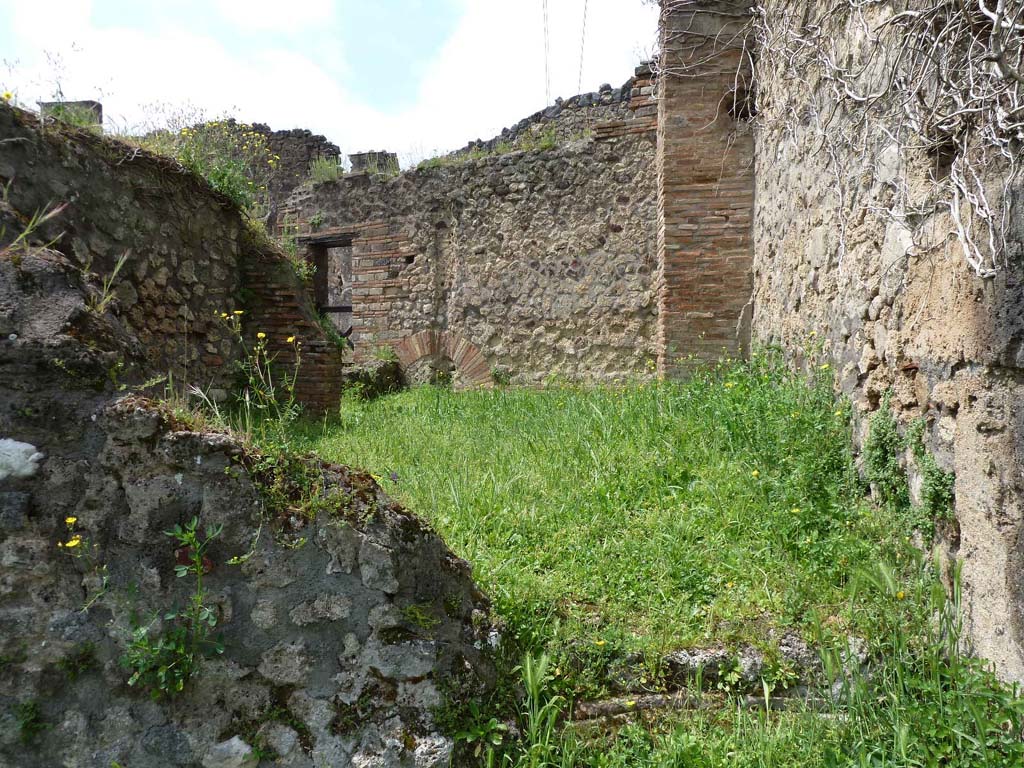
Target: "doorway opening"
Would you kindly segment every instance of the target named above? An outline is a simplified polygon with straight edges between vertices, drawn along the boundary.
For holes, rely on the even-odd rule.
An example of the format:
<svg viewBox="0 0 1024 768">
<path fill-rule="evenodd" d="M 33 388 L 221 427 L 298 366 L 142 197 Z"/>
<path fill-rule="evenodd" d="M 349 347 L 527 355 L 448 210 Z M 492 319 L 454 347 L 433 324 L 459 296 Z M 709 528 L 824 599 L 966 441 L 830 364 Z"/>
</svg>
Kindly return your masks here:
<svg viewBox="0 0 1024 768">
<path fill-rule="evenodd" d="M 340 336 L 349 339 L 353 329 L 352 283 L 353 279 L 353 258 L 352 235 L 347 235 L 308 241 L 307 259 L 314 268 L 313 291 L 317 311 L 329 321 Z"/>
</svg>

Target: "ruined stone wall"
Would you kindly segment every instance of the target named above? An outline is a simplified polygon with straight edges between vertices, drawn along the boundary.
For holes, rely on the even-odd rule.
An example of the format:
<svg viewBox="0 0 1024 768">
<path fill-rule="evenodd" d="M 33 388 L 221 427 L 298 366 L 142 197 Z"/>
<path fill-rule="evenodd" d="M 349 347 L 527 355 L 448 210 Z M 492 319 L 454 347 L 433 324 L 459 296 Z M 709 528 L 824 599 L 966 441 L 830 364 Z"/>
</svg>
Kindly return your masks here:
<svg viewBox="0 0 1024 768">
<path fill-rule="evenodd" d="M 60 251 L 77 270 L 77 279 L 90 293 L 92 306 L 103 304 L 123 322 L 126 334 L 119 356 L 111 361 L 110 378 L 124 384 L 167 374 L 174 381 L 223 391 L 234 385 L 239 346 L 222 314 L 243 310 L 243 324 L 250 337 L 262 331 L 283 365 L 288 365 L 295 348 L 284 340 L 293 336 L 306 347 L 305 364 L 318 375 L 305 378 L 300 396 L 317 410 L 334 405 L 340 390 L 341 362 L 339 351 L 325 340 L 305 289 L 277 248 L 248 230 L 237 208 L 202 181 L 170 160 L 145 153 L 123 143 L 49 121 L 42 125 L 33 114 L 0 104 L 0 184 L 6 185 L 11 222 L 5 229 L 8 241 L 34 216 L 61 205 L 61 210 L 36 231 L 34 239 Z M 257 301 L 268 291 L 276 297 L 275 302 Z M 1 323 L 15 308 L 4 307 Z"/>
<path fill-rule="evenodd" d="M 634 77 L 617 89 L 608 84 L 602 85 L 598 91 L 581 94 L 565 99 L 557 98 L 553 104 L 503 130 L 499 135 L 488 140 L 476 140 L 454 154 L 459 155 L 493 151 L 500 146 L 519 148 L 546 136 L 560 143 L 579 139 L 592 134 L 604 135 L 628 122 L 637 132 L 649 131 L 655 124 L 657 109 L 653 99 L 654 80 L 650 64 L 643 64 L 637 67 Z"/>
<path fill-rule="evenodd" d="M 233 356 L 233 342 L 225 326 L 217 320 L 218 313 L 235 308 L 240 281 L 238 263 L 242 256 L 242 219 L 230 204 L 216 196 L 195 176 L 178 172 L 168 163 L 136 153 L 131 147 L 81 131 L 70 132 L 51 123 L 43 127 L 33 115 L 0 104 L 0 183 L 8 184 L 8 203 L 25 220 L 61 203 L 67 206 L 37 233 L 41 241 L 51 241 L 97 284 L 112 274 L 120 257 L 127 255 L 113 288 L 113 307 L 142 342 L 138 352 L 151 371 L 163 371 L 182 376 L 187 368 L 191 382 L 207 384 L 220 381 L 224 362 Z"/>
<path fill-rule="evenodd" d="M 838 100 L 817 59 L 797 68 L 778 48 L 758 51 L 759 131 L 757 135 L 753 333 L 760 343 L 782 345 L 797 363 L 808 363 L 813 351 L 835 368 L 841 390 L 853 400 L 858 444 L 868 435 L 868 417 L 891 392 L 893 410 L 902 425 L 925 419 L 925 444 L 941 468 L 955 472 L 956 525 L 946 533 L 946 545 L 963 563 L 964 605 L 973 649 L 1009 678 L 1024 679 L 1024 409 L 1024 224 L 1020 204 L 1024 187 L 1013 183 L 1004 262 L 993 278 L 980 278 L 967 264 L 948 208 L 935 191 L 944 174 L 942 158 L 894 144 L 895 126 L 865 120 L 854 103 Z M 822 36 L 836 47 L 834 59 L 858 69 L 870 50 L 865 33 L 892 15 L 891 5 L 884 3 L 865 8 L 867 26 L 842 13 L 832 14 Z M 779 25 L 787 4 L 773 0 L 765 4 L 766 19 Z M 919 499 L 921 470 L 909 454 L 906 459 L 915 498 Z M 808 31 L 797 18 L 790 28 L 775 29 L 774 42 Z M 1005 170 L 995 166 L 988 190 L 998 201 Z M 805 9 L 809 19 L 823 18 L 830 4 L 815 1 Z M 865 93 L 878 89 L 877 75 L 857 83 Z M 855 144 L 836 139 L 847 128 L 857 126 Z"/>
<path fill-rule="evenodd" d="M 275 155 L 280 158 L 272 173 L 268 187 L 273 207 L 278 207 L 286 200 L 293 190 L 308 179 L 310 164 L 319 159 L 340 160 L 340 148 L 325 137 L 305 129 L 271 130 L 269 126 L 257 123 L 250 126 L 253 130 L 265 136 L 269 150 Z"/>
<path fill-rule="evenodd" d="M 413 358 L 412 348 L 450 359 L 452 349 L 484 375 L 468 377 L 475 382 L 490 378 L 488 368 L 517 383 L 539 382 L 552 375 L 595 381 L 649 373 L 654 359 L 655 196 L 653 135 L 648 131 L 613 135 L 605 139 L 580 141 L 548 151 L 512 152 L 410 171 L 392 179 L 360 174 L 296 190 L 287 214 L 299 223 L 303 241 L 313 246 L 351 237 L 353 260 L 353 337 L 356 361 L 368 358 L 379 346 L 390 346 Z"/>
<path fill-rule="evenodd" d="M 209 344 L 214 311 L 249 301 L 250 333 L 264 332 L 270 343 L 292 331 L 313 342 L 312 329 L 296 325 L 296 314 L 309 321 L 306 294 L 273 248 L 256 249 L 238 236 L 239 216 L 200 182 L 171 164 L 71 128 L 40 135 L 30 116 L 0 107 L 0 174 L 11 183 L 11 201 L 0 200 L 0 641 L 0 765 L 16 767 L 235 768 L 254 765 L 443 768 L 451 763 L 452 738 L 439 732 L 434 713 L 454 696 L 465 702 L 493 682 L 488 604 L 472 582 L 468 565 L 455 557 L 428 527 L 387 498 L 371 477 L 355 470 L 271 454 L 221 431 L 203 431 L 204 420 L 123 392 L 119 365 L 140 373 L 175 371 L 177 387 L 218 381 L 228 366 L 192 356 L 200 300 Z M 214 626 L 207 642 L 193 646 L 189 620 L 176 617 L 195 595 L 197 576 L 177 573 L 191 553 L 165 533 L 194 519 L 218 531 L 201 562 L 204 602 Z M 115 303 L 96 304 L 96 281 L 82 273 L 84 259 L 105 270 L 128 244 L 133 250 Z M 49 195 L 71 204 L 54 228 L 17 243 L 29 214 L 47 204 Z M 182 667 L 182 656 L 167 645 L 198 650 L 196 666 L 178 691 L 155 685 L 160 670 Z M 133 681 L 132 653 L 150 674 Z M 166 330 L 151 317 L 184 321 Z M 184 264 L 194 265 L 194 281 L 181 278 Z M 225 337 L 224 364 L 236 354 Z M 165 268 L 166 283 L 147 279 Z"/>
</svg>

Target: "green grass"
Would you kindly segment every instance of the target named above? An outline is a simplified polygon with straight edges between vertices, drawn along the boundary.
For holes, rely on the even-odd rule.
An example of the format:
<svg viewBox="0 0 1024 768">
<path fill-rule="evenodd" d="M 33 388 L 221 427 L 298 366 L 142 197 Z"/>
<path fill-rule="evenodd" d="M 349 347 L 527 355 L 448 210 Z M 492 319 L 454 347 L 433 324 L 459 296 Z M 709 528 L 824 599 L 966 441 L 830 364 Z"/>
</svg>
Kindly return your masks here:
<svg viewBox="0 0 1024 768">
<path fill-rule="evenodd" d="M 545 745 L 500 746 L 495 765 L 630 768 L 757 766 L 1008 766 L 1021 764 L 1024 704 L 979 664 L 960 655 L 958 601 L 948 602 L 931 563 L 907 543 L 922 510 L 870 503 L 853 467 L 847 406 L 835 403 L 828 366 L 817 369 L 815 382 L 788 372 L 776 356 L 765 355 L 697 374 L 689 382 L 638 384 L 614 388 L 504 389 L 458 393 L 428 386 L 374 401 L 344 400 L 337 418 L 303 433 L 307 444 L 328 459 L 369 468 L 392 494 L 429 520 L 458 554 L 470 561 L 505 625 L 506 681 L 486 710 L 474 708 L 468 733 L 494 734 L 491 711 L 519 717 L 521 732 L 529 733 L 530 718 L 522 715 L 511 665 L 525 654 L 550 653 L 551 662 L 527 702 L 568 701 L 604 696 L 624 665 L 639 671 L 640 689 L 664 688 L 660 658 L 671 649 L 694 646 L 754 644 L 772 652 L 772 630 L 794 629 L 819 649 L 838 694 L 826 715 L 799 709 L 783 713 L 742 710 L 730 697 L 693 712 L 632 717 L 630 725 L 595 741 L 545 735 Z M 836 657 L 851 635 L 863 639 L 874 665 L 872 676 L 843 676 Z M 873 441 L 876 463 L 882 461 L 882 440 Z"/>
<path fill-rule="evenodd" d="M 824 383 L 811 387 L 782 373 L 776 362 L 765 358 L 752 365 L 710 373 L 683 384 L 650 384 L 614 388 L 509 389 L 458 393 L 426 387 L 369 403 L 344 401 L 339 419 L 312 440 L 317 451 L 331 460 L 367 467 L 379 475 L 390 492 L 432 522 L 456 552 L 473 564 L 476 575 L 522 646 L 537 648 L 562 638 L 593 663 L 629 652 L 656 653 L 715 641 L 765 643 L 770 627 L 808 626 L 812 611 L 857 625 L 861 616 L 846 613 L 845 586 L 850 573 L 890 551 L 898 531 L 863 502 L 848 453 L 847 418 Z"/>
</svg>

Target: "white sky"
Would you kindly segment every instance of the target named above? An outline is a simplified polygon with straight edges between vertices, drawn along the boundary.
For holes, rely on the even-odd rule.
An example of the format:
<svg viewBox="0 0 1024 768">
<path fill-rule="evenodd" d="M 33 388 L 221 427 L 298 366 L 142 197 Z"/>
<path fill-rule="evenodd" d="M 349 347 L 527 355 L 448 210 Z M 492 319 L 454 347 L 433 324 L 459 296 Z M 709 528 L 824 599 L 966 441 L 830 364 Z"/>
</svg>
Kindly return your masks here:
<svg viewBox="0 0 1024 768">
<path fill-rule="evenodd" d="M 544 106 L 545 94 L 542 0 L 354 0 L 358 2 L 393 3 L 392 13 L 413 7 L 420 15 L 446 4 L 448 14 L 439 40 L 420 51 L 415 33 L 406 40 L 387 40 L 391 50 L 408 50 L 418 76 L 401 84 L 410 95 L 401 105 L 384 97 L 395 84 L 386 80 L 394 52 L 377 66 L 369 66 L 364 52 L 358 62 L 345 52 L 344 35 L 327 36 L 332 29 L 345 30 L 347 0 L 202 0 L 195 16 L 185 0 L 158 2 L 111 0 L 0 0 L 0 88 L 9 88 L 24 106 L 51 97 L 57 79 L 66 99 L 99 99 L 114 124 L 137 125 L 153 114 L 142 108 L 155 102 L 196 105 L 212 117 L 229 111 L 244 120 L 265 122 L 275 129 L 302 127 L 324 134 L 347 152 L 389 148 L 407 159 L 459 147 L 476 138 L 487 138 Z M 595 90 L 604 81 L 620 86 L 654 47 L 657 9 L 641 0 L 548 0 L 551 37 L 551 95 L 567 97 L 578 92 L 581 25 L 584 2 L 589 3 L 582 90 Z M 397 35 L 394 29 L 365 29 L 358 34 Z M 378 98 L 366 77 L 380 77 Z M 125 11 L 113 14 L 114 5 L 125 5 Z"/>
</svg>

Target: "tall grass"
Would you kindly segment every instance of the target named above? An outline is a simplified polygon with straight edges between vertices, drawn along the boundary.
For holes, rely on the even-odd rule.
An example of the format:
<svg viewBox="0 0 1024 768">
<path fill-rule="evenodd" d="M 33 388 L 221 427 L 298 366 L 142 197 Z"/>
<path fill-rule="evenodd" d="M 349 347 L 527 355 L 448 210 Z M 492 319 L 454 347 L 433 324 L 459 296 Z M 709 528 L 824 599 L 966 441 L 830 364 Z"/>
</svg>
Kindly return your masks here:
<svg viewBox="0 0 1024 768">
<path fill-rule="evenodd" d="M 309 442 L 327 458 L 370 468 L 383 477 L 390 491 L 433 522 L 452 547 L 469 561 L 523 648 L 548 648 L 553 641 L 572 647 L 575 660 L 562 673 L 597 681 L 613 657 L 718 641 L 766 643 L 770 628 L 808 625 L 812 610 L 841 613 L 848 574 L 890 548 L 900 532 L 863 502 L 848 453 L 847 418 L 824 381 L 812 385 L 784 373 L 775 359 L 705 373 L 684 384 L 651 384 L 602 389 L 570 388 L 455 393 L 426 387 L 367 404 L 346 400 L 336 421 Z"/>
<path fill-rule="evenodd" d="M 528 681 L 507 687 L 524 692 L 520 744 L 503 746 L 508 766 L 541 754 L 536 764 L 628 768 L 759 766 L 1008 766 L 1021 764 L 1022 701 L 963 651 L 958 590 L 948 600 L 930 561 L 907 544 L 921 510 L 871 504 L 852 464 L 847 407 L 835 401 L 828 366 L 817 368 L 813 380 L 789 373 L 774 355 L 698 373 L 688 382 L 456 393 L 428 387 L 369 402 L 345 400 L 335 421 L 307 429 L 306 441 L 329 459 L 369 467 L 397 497 L 433 522 L 456 552 L 468 559 L 506 624 L 506 643 L 544 662 L 543 688 L 531 693 Z M 828 678 L 820 691 L 826 711 L 745 709 L 733 698 L 685 713 L 632 718 L 631 724 L 594 742 L 549 727 L 544 704 L 563 710 L 571 700 L 606 695 L 624 666 L 641 667 L 631 686 L 655 691 L 666 685 L 659 662 L 664 652 L 679 647 L 751 643 L 770 651 L 781 631 L 797 631 L 820 650 Z M 869 663 L 863 670 L 850 660 L 851 637 L 864 645 Z"/>
</svg>

